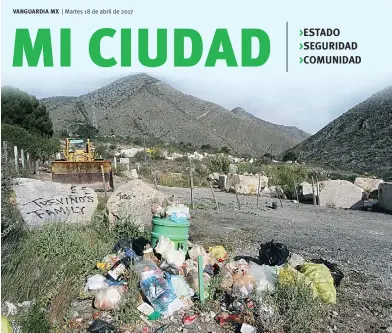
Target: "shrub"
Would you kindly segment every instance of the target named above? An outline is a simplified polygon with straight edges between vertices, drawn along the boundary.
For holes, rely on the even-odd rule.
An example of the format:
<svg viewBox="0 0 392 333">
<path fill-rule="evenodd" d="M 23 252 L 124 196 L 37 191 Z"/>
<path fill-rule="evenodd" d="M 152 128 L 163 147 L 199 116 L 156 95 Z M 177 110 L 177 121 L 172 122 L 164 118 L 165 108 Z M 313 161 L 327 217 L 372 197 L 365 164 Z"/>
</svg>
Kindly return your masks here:
<svg viewBox="0 0 392 333">
<path fill-rule="evenodd" d="M 210 172 L 226 173 L 230 172 L 229 171 L 230 162 L 228 156 L 224 154 L 218 154 L 211 158 L 208 162 L 207 166 Z"/>
<path fill-rule="evenodd" d="M 298 153 L 294 151 L 287 151 L 284 153 L 283 160 L 283 161 L 287 161 L 291 160 L 292 161 L 296 161 L 298 158 Z"/>
<path fill-rule="evenodd" d="M 271 307 L 274 312 L 274 316 L 265 318 L 261 324 L 264 328 L 266 332 L 275 332 L 280 325 L 284 332 L 293 333 L 308 333 L 316 331 L 319 332 L 319 327 L 321 320 L 326 316 L 326 309 L 319 299 L 315 298 L 311 289 L 304 281 L 298 281 L 292 284 L 281 284 L 278 282 L 273 293 L 257 296 L 256 301 L 259 308 Z"/>
</svg>

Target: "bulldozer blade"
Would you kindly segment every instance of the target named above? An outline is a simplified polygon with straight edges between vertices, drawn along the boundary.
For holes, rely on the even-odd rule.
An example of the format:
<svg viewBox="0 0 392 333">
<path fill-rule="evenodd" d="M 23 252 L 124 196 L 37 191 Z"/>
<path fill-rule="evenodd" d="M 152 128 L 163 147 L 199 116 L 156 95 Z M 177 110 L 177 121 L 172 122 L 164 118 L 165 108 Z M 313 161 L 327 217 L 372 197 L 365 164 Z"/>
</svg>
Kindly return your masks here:
<svg viewBox="0 0 392 333">
<path fill-rule="evenodd" d="M 67 184 L 83 184 L 96 189 L 103 188 L 103 183 L 105 180 L 105 186 L 107 190 L 114 189 L 113 182 L 111 161 L 101 161 L 78 162 L 60 161 L 55 161 L 51 163 L 52 175 L 52 181 Z M 101 166 L 103 165 L 104 181 L 102 175 L 102 170 Z"/>
</svg>

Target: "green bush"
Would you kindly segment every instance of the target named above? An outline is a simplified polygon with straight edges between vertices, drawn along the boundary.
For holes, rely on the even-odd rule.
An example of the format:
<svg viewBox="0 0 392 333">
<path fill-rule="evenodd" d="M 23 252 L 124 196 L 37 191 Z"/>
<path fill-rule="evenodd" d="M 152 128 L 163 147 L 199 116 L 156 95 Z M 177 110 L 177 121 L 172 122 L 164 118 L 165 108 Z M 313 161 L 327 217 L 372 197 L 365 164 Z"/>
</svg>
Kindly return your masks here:
<svg viewBox="0 0 392 333">
<path fill-rule="evenodd" d="M 311 288 L 303 281 L 298 281 L 290 285 L 277 283 L 274 292 L 263 295 L 258 295 L 256 301 L 258 308 L 264 308 L 269 307 L 273 309 L 274 313 L 272 317 L 268 317 L 261 324 L 264 328 L 266 332 L 272 332 L 279 331 L 277 327 L 283 328 L 283 332 L 294 333 L 303 333 L 320 332 L 321 321 L 326 315 L 326 307 L 321 303 L 319 299 L 314 297 Z"/>
<path fill-rule="evenodd" d="M 207 164 L 208 169 L 210 172 L 227 173 L 229 172 L 230 161 L 228 156 L 225 154 L 217 154 L 210 159 Z"/>
<path fill-rule="evenodd" d="M 11 146 L 16 146 L 20 149 L 24 149 L 27 153 L 28 151 L 33 160 L 49 160 L 51 156 L 60 151 L 60 142 L 56 140 L 52 139 L 45 138 L 35 134 L 29 132 L 23 128 L 14 125 L 2 124 L 1 129 L 2 140 L 7 142 Z"/>
</svg>

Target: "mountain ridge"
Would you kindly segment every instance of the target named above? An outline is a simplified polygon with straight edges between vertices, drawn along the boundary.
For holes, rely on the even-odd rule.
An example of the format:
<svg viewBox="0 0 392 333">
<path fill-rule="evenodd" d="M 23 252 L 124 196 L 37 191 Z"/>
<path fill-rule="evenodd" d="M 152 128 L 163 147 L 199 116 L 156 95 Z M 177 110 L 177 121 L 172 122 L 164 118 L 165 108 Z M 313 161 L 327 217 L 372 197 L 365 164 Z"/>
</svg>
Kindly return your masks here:
<svg viewBox="0 0 392 333">
<path fill-rule="evenodd" d="M 82 122 L 96 123 L 101 135 L 111 135 L 137 137 L 144 133 L 155 138 L 159 138 L 166 143 L 185 143 L 197 147 L 208 144 L 216 148 L 228 147 L 234 152 L 240 154 L 263 154 L 272 143 L 276 152 L 282 152 L 294 146 L 303 140 L 305 135 L 310 135 L 294 127 L 290 127 L 269 123 L 247 113 L 250 116 L 239 115 L 213 102 L 203 100 L 194 96 L 180 92 L 168 84 L 146 74 L 139 74 L 124 77 L 98 89 L 80 96 L 68 97 L 57 96 L 41 99 L 46 106 L 55 125 L 55 131 L 59 132 L 67 126 L 72 126 Z"/>
<path fill-rule="evenodd" d="M 362 172 L 370 172 L 388 178 L 392 178 L 392 85 L 391 85 L 372 95 L 362 102 L 351 108 L 342 115 L 331 122 L 315 134 L 289 150 L 297 153 L 300 160 L 313 163 L 320 163 L 355 171 Z"/>
</svg>

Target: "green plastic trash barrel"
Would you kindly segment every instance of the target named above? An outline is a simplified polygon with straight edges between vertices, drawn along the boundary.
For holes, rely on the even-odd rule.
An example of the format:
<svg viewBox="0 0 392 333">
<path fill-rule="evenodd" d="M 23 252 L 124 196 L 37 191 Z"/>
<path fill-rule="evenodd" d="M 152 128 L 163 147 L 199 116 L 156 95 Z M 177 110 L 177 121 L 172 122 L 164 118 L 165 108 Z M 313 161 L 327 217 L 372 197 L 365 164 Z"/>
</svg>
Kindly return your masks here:
<svg viewBox="0 0 392 333">
<path fill-rule="evenodd" d="M 187 252 L 187 243 L 189 236 L 189 228 L 190 224 L 189 220 L 182 223 L 176 223 L 172 222 L 169 218 L 164 218 L 154 217 L 152 220 L 151 245 L 153 247 L 155 247 L 158 241 L 160 236 L 164 236 L 170 239 L 175 245 L 175 250 L 181 249 Z"/>
</svg>

